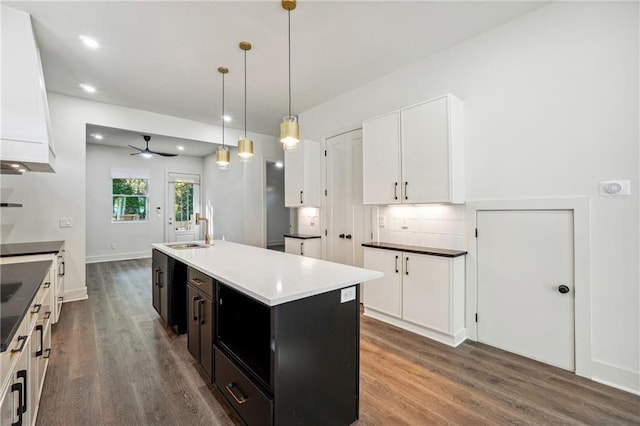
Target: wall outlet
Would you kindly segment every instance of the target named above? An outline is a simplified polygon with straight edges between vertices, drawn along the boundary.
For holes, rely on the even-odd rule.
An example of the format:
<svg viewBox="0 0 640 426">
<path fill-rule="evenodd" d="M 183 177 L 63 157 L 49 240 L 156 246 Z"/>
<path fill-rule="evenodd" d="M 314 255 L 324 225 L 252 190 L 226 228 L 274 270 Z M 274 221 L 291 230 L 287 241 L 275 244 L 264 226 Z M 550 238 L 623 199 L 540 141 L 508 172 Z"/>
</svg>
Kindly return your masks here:
<svg viewBox="0 0 640 426">
<path fill-rule="evenodd" d="M 401 228 L 404 229 L 408 229 L 408 222 L 406 218 L 403 218 L 401 221 Z"/>
<path fill-rule="evenodd" d="M 355 300 L 356 294 L 356 288 L 357 287 L 353 286 L 351 287 L 345 288 L 341 290 L 341 303 L 344 303 L 353 300 Z"/>
<path fill-rule="evenodd" d="M 386 225 L 386 220 L 385 216 L 379 216 L 379 226 L 380 228 L 384 228 Z"/>
<path fill-rule="evenodd" d="M 71 217 L 61 217 L 60 220 L 59 224 L 60 228 L 71 228 L 73 223 L 73 221 Z"/>
</svg>

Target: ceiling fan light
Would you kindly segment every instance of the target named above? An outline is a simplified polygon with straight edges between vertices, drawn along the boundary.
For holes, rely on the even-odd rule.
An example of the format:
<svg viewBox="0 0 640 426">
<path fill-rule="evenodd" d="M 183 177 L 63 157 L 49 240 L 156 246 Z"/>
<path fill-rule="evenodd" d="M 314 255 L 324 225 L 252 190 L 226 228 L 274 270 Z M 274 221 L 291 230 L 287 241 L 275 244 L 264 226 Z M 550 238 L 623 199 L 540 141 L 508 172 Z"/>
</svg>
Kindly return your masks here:
<svg viewBox="0 0 640 426">
<path fill-rule="evenodd" d="M 153 156 L 154 155 L 149 152 L 142 152 L 141 155 L 142 157 L 147 158 L 152 158 Z"/>
<path fill-rule="evenodd" d="M 238 141 L 238 154 L 242 161 L 248 161 L 252 158 L 254 153 L 253 148 L 253 140 L 246 138 L 240 138 Z"/>
<path fill-rule="evenodd" d="M 230 155 L 229 148 L 225 146 L 220 146 L 222 147 L 219 147 L 216 153 L 216 162 L 219 168 L 219 169 L 224 170 L 228 168 L 230 163 Z"/>
<path fill-rule="evenodd" d="M 293 116 L 285 116 L 280 126 L 281 133 L 280 136 L 280 140 L 283 144 L 283 149 L 286 151 L 291 151 L 296 150 L 298 144 L 300 139 L 299 136 L 299 126 L 297 121 L 297 117 Z"/>
</svg>

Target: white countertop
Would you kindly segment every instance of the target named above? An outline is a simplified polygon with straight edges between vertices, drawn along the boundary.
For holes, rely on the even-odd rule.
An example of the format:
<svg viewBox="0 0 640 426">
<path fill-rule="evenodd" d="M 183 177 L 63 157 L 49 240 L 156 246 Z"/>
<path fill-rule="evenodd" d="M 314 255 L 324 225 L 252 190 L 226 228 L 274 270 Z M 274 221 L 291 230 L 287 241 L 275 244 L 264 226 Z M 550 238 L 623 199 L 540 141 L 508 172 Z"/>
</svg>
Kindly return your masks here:
<svg viewBox="0 0 640 426">
<path fill-rule="evenodd" d="M 272 306 L 319 294 L 382 277 L 384 273 L 322 260 L 224 241 L 215 240 L 211 246 L 205 248 L 173 249 L 163 243 L 153 244 L 153 247 L 182 262 L 267 305 Z"/>
</svg>

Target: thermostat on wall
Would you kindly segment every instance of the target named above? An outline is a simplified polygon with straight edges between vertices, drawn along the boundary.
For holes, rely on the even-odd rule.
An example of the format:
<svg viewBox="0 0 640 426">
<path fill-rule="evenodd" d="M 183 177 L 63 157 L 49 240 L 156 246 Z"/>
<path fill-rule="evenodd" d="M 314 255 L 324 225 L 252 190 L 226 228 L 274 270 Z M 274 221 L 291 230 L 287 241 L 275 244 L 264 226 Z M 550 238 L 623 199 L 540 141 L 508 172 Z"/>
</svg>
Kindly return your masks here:
<svg viewBox="0 0 640 426">
<path fill-rule="evenodd" d="M 600 195 L 608 196 L 615 195 L 615 196 L 622 195 L 630 195 L 630 180 L 612 180 L 610 181 L 600 181 Z"/>
</svg>

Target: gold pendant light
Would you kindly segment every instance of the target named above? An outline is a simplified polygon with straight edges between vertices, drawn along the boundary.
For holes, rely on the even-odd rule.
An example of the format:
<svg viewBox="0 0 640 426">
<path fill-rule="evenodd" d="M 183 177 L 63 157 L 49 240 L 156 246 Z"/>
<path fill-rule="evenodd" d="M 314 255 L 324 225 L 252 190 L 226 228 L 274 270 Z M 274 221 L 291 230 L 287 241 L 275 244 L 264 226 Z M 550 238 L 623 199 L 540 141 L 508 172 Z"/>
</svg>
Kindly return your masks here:
<svg viewBox="0 0 640 426">
<path fill-rule="evenodd" d="M 230 155 L 229 148 L 225 146 L 224 139 L 225 134 L 224 123 L 224 75 L 230 71 L 227 67 L 219 67 L 218 70 L 222 77 L 222 112 L 221 116 L 222 128 L 222 146 L 217 149 L 216 156 L 216 162 L 220 169 L 224 170 L 228 168 L 230 163 Z"/>
<path fill-rule="evenodd" d="M 296 0 L 282 0 L 281 4 L 283 9 L 287 10 L 288 14 L 288 57 L 289 75 L 288 79 L 289 87 L 289 115 L 284 117 L 280 127 L 281 132 L 280 136 L 280 140 L 283 144 L 283 149 L 286 151 L 293 151 L 297 149 L 297 145 L 299 142 L 299 127 L 297 117 L 292 115 L 291 110 L 291 35 L 290 14 L 296 7 Z"/>
<path fill-rule="evenodd" d="M 250 161 L 253 156 L 253 141 L 247 137 L 247 76 L 246 55 L 247 51 L 251 49 L 251 43 L 244 41 L 239 43 L 239 47 L 244 51 L 244 137 L 241 137 L 238 141 L 238 154 L 243 162 Z"/>
</svg>

